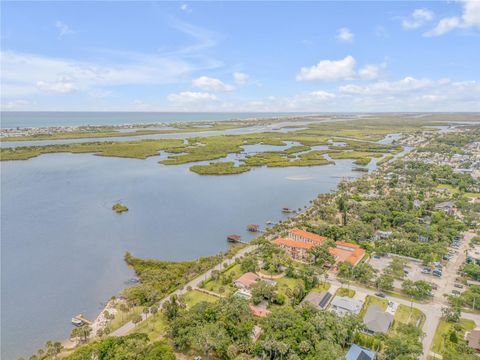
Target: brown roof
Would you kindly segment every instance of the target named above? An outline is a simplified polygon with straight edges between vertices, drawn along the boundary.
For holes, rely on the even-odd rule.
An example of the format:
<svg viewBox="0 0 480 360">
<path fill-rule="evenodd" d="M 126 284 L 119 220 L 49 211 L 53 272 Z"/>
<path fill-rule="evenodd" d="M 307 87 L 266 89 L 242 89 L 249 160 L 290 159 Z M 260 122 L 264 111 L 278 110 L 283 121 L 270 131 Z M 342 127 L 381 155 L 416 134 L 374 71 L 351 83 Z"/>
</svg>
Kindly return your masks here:
<svg viewBox="0 0 480 360">
<path fill-rule="evenodd" d="M 469 346 L 473 348 L 473 349 L 480 350 L 480 328 L 477 328 L 467 333 L 466 337 L 466 341 L 467 341 Z"/>
<path fill-rule="evenodd" d="M 296 228 L 295 228 L 291 230 L 290 229 L 289 233 L 304 237 L 308 239 L 316 242 L 320 244 L 327 240 L 327 238 L 307 231 Z"/>
<path fill-rule="evenodd" d="M 256 274 L 251 272 L 247 272 L 237 279 L 235 282 L 239 282 L 240 283 L 244 286 L 248 288 L 250 288 L 259 278 Z"/>
<path fill-rule="evenodd" d="M 272 243 L 276 245 L 283 245 L 288 247 L 297 248 L 309 249 L 315 246 L 313 245 L 315 244 L 301 242 L 301 241 L 294 240 L 282 238 L 278 238 L 272 241 Z"/>
</svg>

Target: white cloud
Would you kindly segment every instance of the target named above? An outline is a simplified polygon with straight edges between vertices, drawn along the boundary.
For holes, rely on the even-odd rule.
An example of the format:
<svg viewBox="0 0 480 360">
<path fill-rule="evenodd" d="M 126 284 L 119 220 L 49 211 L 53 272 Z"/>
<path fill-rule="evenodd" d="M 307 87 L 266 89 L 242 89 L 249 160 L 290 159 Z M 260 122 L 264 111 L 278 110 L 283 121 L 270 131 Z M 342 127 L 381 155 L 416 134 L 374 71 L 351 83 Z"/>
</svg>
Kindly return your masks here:
<svg viewBox="0 0 480 360">
<path fill-rule="evenodd" d="M 404 29 L 416 29 L 422 26 L 428 22 L 432 21 L 434 17 L 434 13 L 428 9 L 416 9 L 409 18 L 405 19 L 402 21 L 402 25 Z"/>
<path fill-rule="evenodd" d="M 36 84 L 36 86 L 39 90 L 47 92 L 58 93 L 68 93 L 76 91 L 77 89 L 73 83 L 65 81 L 52 82 L 38 81 Z"/>
<path fill-rule="evenodd" d="M 327 81 L 351 79 L 354 77 L 355 73 L 354 69 L 356 64 L 355 59 L 351 56 L 347 56 L 343 59 L 339 60 L 322 60 L 316 65 L 309 67 L 302 67 L 296 78 L 298 81 L 313 80 L 322 80 Z"/>
<path fill-rule="evenodd" d="M 307 94 L 299 94 L 287 99 L 286 104 L 287 102 L 287 107 L 293 110 L 296 109 L 300 109 L 313 106 L 317 104 L 327 102 L 327 101 L 335 98 L 336 96 L 335 94 L 321 90 L 317 90 L 319 91 L 314 91 Z"/>
<path fill-rule="evenodd" d="M 234 72 L 233 74 L 234 82 L 238 85 L 242 85 L 248 82 L 250 78 L 251 77 L 247 74 L 240 72 Z"/>
<path fill-rule="evenodd" d="M 451 17 L 449 18 L 444 18 L 440 20 L 436 27 L 429 31 L 424 34 L 424 36 L 430 37 L 435 36 L 439 36 L 444 34 L 460 26 L 461 22 L 459 18 L 457 17 Z"/>
<path fill-rule="evenodd" d="M 180 10 L 186 12 L 191 13 L 192 11 L 192 9 L 187 5 L 189 4 L 183 4 L 180 6 Z"/>
<path fill-rule="evenodd" d="M 170 102 L 178 104 L 184 104 L 202 102 L 207 102 L 214 101 L 217 99 L 216 95 L 205 92 L 196 92 L 186 91 L 184 92 L 168 94 L 167 99 Z"/>
<path fill-rule="evenodd" d="M 354 38 L 354 34 L 347 28 L 345 27 L 343 27 L 339 29 L 336 36 L 337 40 L 343 42 L 352 42 Z"/>
<path fill-rule="evenodd" d="M 440 36 L 451 31 L 455 29 L 480 29 L 480 1 L 476 0 L 463 0 L 462 3 L 463 7 L 461 16 L 455 16 L 442 18 L 434 28 L 428 32 L 424 33 L 424 36 L 431 37 L 436 36 Z"/>
<path fill-rule="evenodd" d="M 61 21 L 56 21 L 54 25 L 59 31 L 58 37 L 60 38 L 64 36 L 69 34 L 73 34 L 74 32 L 67 24 Z"/>
<path fill-rule="evenodd" d="M 358 75 L 363 79 L 374 79 L 378 78 L 380 69 L 381 66 L 372 64 L 368 64 L 359 70 Z"/>
<path fill-rule="evenodd" d="M 178 82 L 195 69 L 193 65 L 177 58 L 163 57 L 158 55 L 132 54 L 115 54 L 125 61 L 121 64 L 97 64 L 69 59 L 55 58 L 32 54 L 26 54 L 9 51 L 0 52 L 0 61 L 2 69 L 0 80 L 2 84 L 3 97 L 19 96 L 37 93 L 41 90 L 69 92 L 74 90 L 85 91 L 106 86 L 145 84 L 161 84 Z"/>
<path fill-rule="evenodd" d="M 350 84 L 342 86 L 339 89 L 342 94 L 362 94 L 375 95 L 391 93 L 395 93 L 408 92 L 428 88 L 438 84 L 443 85 L 444 83 L 448 83 L 448 80 L 440 80 L 436 82 L 428 79 L 418 79 L 411 77 L 406 77 L 397 81 L 383 81 L 364 86 Z"/>
<path fill-rule="evenodd" d="M 221 92 L 230 91 L 234 90 L 234 86 L 225 83 L 218 79 L 205 76 L 202 76 L 198 78 L 193 80 L 192 81 L 192 85 L 206 91 Z"/>
</svg>

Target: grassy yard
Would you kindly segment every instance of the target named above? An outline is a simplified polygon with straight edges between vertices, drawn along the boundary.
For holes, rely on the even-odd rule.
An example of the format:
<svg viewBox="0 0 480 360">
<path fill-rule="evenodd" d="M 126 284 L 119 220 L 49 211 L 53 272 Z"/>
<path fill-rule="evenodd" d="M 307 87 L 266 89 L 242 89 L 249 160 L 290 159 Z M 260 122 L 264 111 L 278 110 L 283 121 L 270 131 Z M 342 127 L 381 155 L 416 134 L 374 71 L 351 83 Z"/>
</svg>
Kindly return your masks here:
<svg viewBox="0 0 480 360">
<path fill-rule="evenodd" d="M 368 295 L 366 298 L 362 308 L 359 314 L 359 316 L 363 319 L 367 310 L 369 306 L 374 304 L 378 305 L 381 309 L 385 311 L 388 305 L 388 300 L 386 299 L 380 298 L 376 296 Z"/>
<path fill-rule="evenodd" d="M 115 317 L 111 322 L 109 325 L 109 329 L 110 328 L 112 332 L 119 328 L 133 319 L 135 315 L 141 314 L 143 310 L 143 307 L 139 306 L 135 307 L 134 307 L 127 312 L 123 312 L 117 309 L 118 311 Z"/>
<path fill-rule="evenodd" d="M 440 354 L 444 351 L 444 346 L 445 346 L 443 338 L 444 334 L 448 333 L 451 328 L 454 324 L 446 322 L 444 319 L 441 319 L 437 327 L 433 341 L 431 349 L 434 352 Z M 471 330 L 475 328 L 475 324 L 472 320 L 464 319 L 460 319 L 460 323 L 465 331 Z"/>
<path fill-rule="evenodd" d="M 188 292 L 184 295 L 184 297 L 187 308 L 190 308 L 196 304 L 200 302 L 206 301 L 207 302 L 214 302 L 220 299 L 216 297 L 208 294 L 206 294 L 196 290 L 193 290 Z"/>
<path fill-rule="evenodd" d="M 346 288 L 338 288 L 335 295 L 338 296 L 348 297 L 353 298 L 355 294 L 355 290 Z"/>
<path fill-rule="evenodd" d="M 331 284 L 327 282 L 321 282 L 321 283 L 311 290 L 311 291 L 318 292 L 328 291 L 331 286 Z"/>
<path fill-rule="evenodd" d="M 277 281 L 277 288 L 279 293 L 285 295 L 286 298 L 285 305 L 290 305 L 290 298 L 286 295 L 287 291 L 287 289 L 293 290 L 297 284 L 303 284 L 303 280 L 301 279 L 297 279 L 284 277 L 282 278 L 274 280 Z"/>
<path fill-rule="evenodd" d="M 399 323 L 408 324 L 412 324 L 422 328 L 425 321 L 425 316 L 423 312 L 416 308 L 411 308 L 402 304 L 401 303 L 398 307 L 394 317 L 395 322 L 394 329 L 398 326 Z"/>
<path fill-rule="evenodd" d="M 164 337 L 165 332 L 167 328 L 167 321 L 162 313 L 158 311 L 158 313 L 152 316 L 139 324 L 132 329 L 132 333 L 144 333 L 148 335 L 151 341 L 156 341 Z"/>
</svg>

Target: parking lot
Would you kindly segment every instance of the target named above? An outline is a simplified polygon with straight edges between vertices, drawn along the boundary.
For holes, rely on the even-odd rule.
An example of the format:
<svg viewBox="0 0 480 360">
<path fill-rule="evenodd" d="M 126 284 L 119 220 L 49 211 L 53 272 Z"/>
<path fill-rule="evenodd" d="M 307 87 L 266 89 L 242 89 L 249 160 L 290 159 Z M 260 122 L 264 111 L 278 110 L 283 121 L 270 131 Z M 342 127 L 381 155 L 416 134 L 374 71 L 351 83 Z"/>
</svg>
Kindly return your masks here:
<svg viewBox="0 0 480 360">
<path fill-rule="evenodd" d="M 421 261 L 417 261 L 406 259 L 404 259 L 405 263 L 404 269 L 406 272 L 403 280 L 410 279 L 408 280 L 417 281 L 421 280 L 436 284 L 437 286 L 440 285 L 439 278 L 432 275 L 432 273 L 422 273 L 422 270 L 424 267 Z M 392 260 L 392 257 L 388 255 L 384 256 L 372 256 L 369 261 L 369 263 L 373 268 L 377 270 L 379 274 L 383 272 L 385 268 L 387 268 Z M 394 282 L 394 287 L 401 288 L 402 281 L 395 279 Z"/>
</svg>

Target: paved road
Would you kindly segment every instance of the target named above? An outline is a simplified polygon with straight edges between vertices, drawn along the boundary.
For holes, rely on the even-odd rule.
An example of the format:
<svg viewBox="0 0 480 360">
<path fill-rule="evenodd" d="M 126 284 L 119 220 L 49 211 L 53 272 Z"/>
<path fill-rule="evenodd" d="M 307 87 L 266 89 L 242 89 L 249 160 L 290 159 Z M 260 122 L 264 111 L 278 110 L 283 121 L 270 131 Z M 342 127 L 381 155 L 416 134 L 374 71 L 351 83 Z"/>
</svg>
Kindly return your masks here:
<svg viewBox="0 0 480 360">
<path fill-rule="evenodd" d="M 225 264 L 230 265 L 234 263 L 236 259 L 241 257 L 255 250 L 258 247 L 255 245 L 250 245 L 241 250 L 235 255 L 231 258 L 228 259 L 217 265 L 203 274 L 194 279 L 188 283 L 181 289 L 177 290 L 168 296 L 164 298 L 157 304 L 160 310 L 163 305 L 165 301 L 169 300 L 172 295 L 179 295 L 183 294 L 187 292 L 186 288 L 190 286 L 190 287 L 194 288 L 199 286 L 201 282 L 210 278 L 214 269 L 219 271 L 223 269 Z M 110 334 L 110 336 L 124 336 L 136 326 L 133 322 L 128 322 Z M 151 316 L 150 312 L 149 314 L 142 314 L 142 322 Z"/>
<path fill-rule="evenodd" d="M 434 292 L 434 296 L 431 302 L 425 304 L 413 303 L 414 307 L 419 309 L 425 314 L 426 320 L 422 329 L 425 334 L 422 341 L 424 351 L 421 360 L 426 360 L 428 355 L 431 354 L 430 349 L 432 344 L 436 329 L 442 315 L 442 308 L 448 305 L 447 299 L 443 294 L 450 294 L 454 287 L 455 279 L 457 276 L 457 272 L 464 262 L 466 257 L 465 249 L 468 249 L 470 239 L 476 235 L 472 232 L 467 232 L 457 253 L 444 269 L 444 275 L 440 280 L 438 290 Z M 364 298 L 368 295 L 374 295 L 375 291 L 353 285 L 349 286 L 356 291 L 356 298 Z M 480 315 L 463 312 L 461 318 L 471 319 L 480 327 Z M 387 300 L 408 306 L 412 305 L 410 301 L 394 297 L 387 297 Z M 336 279 L 330 278 L 329 281 L 336 286 L 342 286 Z"/>
</svg>

